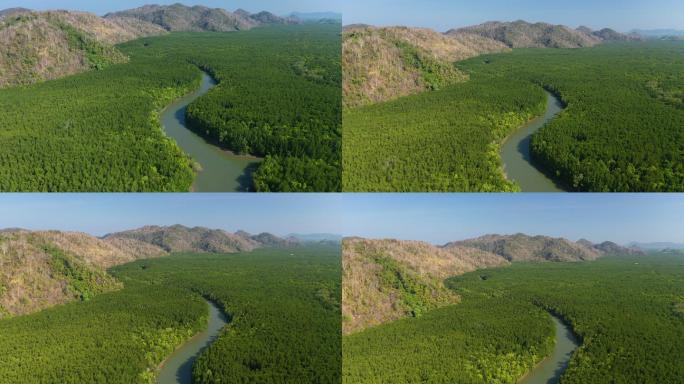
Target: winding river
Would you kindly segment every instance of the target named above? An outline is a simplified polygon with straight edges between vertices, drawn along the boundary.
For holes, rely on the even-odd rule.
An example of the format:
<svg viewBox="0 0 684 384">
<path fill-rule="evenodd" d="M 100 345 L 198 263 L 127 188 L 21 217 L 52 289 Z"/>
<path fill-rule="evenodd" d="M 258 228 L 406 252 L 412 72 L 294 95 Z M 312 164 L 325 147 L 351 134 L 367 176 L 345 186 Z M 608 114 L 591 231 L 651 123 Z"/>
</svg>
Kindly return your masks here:
<svg viewBox="0 0 684 384">
<path fill-rule="evenodd" d="M 531 121 L 507 138 L 502 147 L 501 155 L 504 166 L 504 172 L 509 180 L 517 182 L 523 192 L 562 192 L 562 189 L 531 164 L 530 148 L 531 136 L 559 114 L 564 108 L 562 101 L 550 92 L 546 91 L 548 100 L 545 114 Z"/>
<path fill-rule="evenodd" d="M 178 349 L 163 362 L 157 381 L 160 384 L 192 384 L 192 366 L 198 355 L 207 347 L 216 340 L 222 329 L 228 321 L 225 315 L 214 303 L 207 301 L 210 311 L 208 327 L 205 331 L 196 335 Z"/>
<path fill-rule="evenodd" d="M 519 381 L 520 384 L 554 384 L 558 383 L 563 372 L 565 371 L 574 351 L 579 347 L 579 343 L 571 329 L 557 317 L 553 316 L 552 317 L 556 330 L 556 343 L 553 353 L 536 366 L 533 370 Z"/>
<path fill-rule="evenodd" d="M 201 170 L 197 173 L 192 190 L 196 192 L 244 192 L 252 189 L 252 180 L 251 175 L 261 160 L 255 157 L 237 155 L 229 151 L 223 150 L 210 143 L 186 127 L 186 109 L 191 102 L 205 94 L 217 84 L 215 80 L 203 71 L 201 85 L 198 90 L 175 101 L 164 109 L 160 116 L 162 126 L 167 135 L 175 140 L 184 152 L 190 156 L 201 165 Z"/>
</svg>

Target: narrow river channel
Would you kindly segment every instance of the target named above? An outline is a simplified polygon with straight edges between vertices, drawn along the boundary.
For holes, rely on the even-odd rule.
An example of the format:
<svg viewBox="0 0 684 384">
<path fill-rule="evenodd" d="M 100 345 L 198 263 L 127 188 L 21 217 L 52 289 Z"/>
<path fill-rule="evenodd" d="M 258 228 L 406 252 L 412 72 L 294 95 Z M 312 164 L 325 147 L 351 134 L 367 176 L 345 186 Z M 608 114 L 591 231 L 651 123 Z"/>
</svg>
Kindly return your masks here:
<svg viewBox="0 0 684 384">
<path fill-rule="evenodd" d="M 527 375 L 518 382 L 521 384 L 555 384 L 559 382 L 562 374 L 566 369 L 574 351 L 579 347 L 579 343 L 570 328 L 557 317 L 553 316 L 552 317 L 556 330 L 556 342 L 553 353 L 545 359 L 538 365 Z"/>
<path fill-rule="evenodd" d="M 546 111 L 544 115 L 533 120 L 508 137 L 502 146 L 501 155 L 506 176 L 509 180 L 517 182 L 523 192 L 562 192 L 563 190 L 541 172 L 531 163 L 530 148 L 531 136 L 559 114 L 564 108 L 562 101 L 550 92 L 546 91 L 548 100 Z"/>
<path fill-rule="evenodd" d="M 249 191 L 252 187 L 251 174 L 258 164 L 260 159 L 250 156 L 237 155 L 229 151 L 223 150 L 210 143 L 186 127 L 186 109 L 191 102 L 205 94 L 218 83 L 210 76 L 203 71 L 201 85 L 198 90 L 175 101 L 164 109 L 161 115 L 161 123 L 166 134 L 175 140 L 184 152 L 190 156 L 201 165 L 202 170 L 198 172 L 193 185 L 193 192 L 240 192 Z"/>
<path fill-rule="evenodd" d="M 177 350 L 164 361 L 157 380 L 158 384 L 192 384 L 192 367 L 197 357 L 203 350 L 214 342 L 218 337 L 222 328 L 226 325 L 228 320 L 224 314 L 214 303 L 207 301 L 210 311 L 208 328 L 204 331 L 196 335 Z"/>
</svg>

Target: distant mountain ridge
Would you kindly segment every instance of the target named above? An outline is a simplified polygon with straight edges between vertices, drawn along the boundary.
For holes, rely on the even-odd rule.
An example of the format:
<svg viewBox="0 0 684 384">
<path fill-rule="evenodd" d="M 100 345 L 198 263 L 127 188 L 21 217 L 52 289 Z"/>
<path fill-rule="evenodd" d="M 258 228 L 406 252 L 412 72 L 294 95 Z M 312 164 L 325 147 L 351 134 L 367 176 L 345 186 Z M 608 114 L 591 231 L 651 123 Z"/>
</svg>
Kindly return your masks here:
<svg viewBox="0 0 684 384">
<path fill-rule="evenodd" d="M 140 228 L 106 235 L 103 239 L 109 241 L 116 239 L 129 239 L 146 243 L 159 247 L 170 253 L 185 252 L 230 253 L 249 251 L 264 247 L 285 247 L 297 245 L 293 240 L 283 239 L 268 233 L 253 235 L 243 231 L 239 231 L 235 234 L 222 230 L 199 227 L 190 228 L 180 225 L 174 225 L 165 227 L 155 226 L 148 226 Z"/>
<path fill-rule="evenodd" d="M 234 234 L 224 231 L 197 227 L 193 228 L 176 225 L 167 227 L 150 226 L 134 230 L 110 234 L 100 238 L 83 233 L 52 231 L 30 231 L 19 229 L 0 230 L 0 317 L 28 314 L 52 306 L 75 300 L 88 300 L 97 294 L 121 288 L 121 284 L 106 272 L 107 268 L 141 259 L 161 257 L 176 252 L 203 253 L 233 253 L 268 247 L 294 247 L 299 243 L 290 239 L 283 239 L 268 233 L 252 235 L 242 231 Z"/>
<path fill-rule="evenodd" d="M 473 239 L 453 242 L 438 246 L 418 241 L 405 241 L 389 239 L 344 238 L 343 243 L 343 333 L 348 334 L 405 317 L 418 317 L 424 311 L 459 302 L 459 297 L 443 285 L 444 279 L 480 269 L 505 266 L 517 262 L 581 262 L 595 260 L 603 256 L 641 254 L 640 251 L 610 242 L 594 244 L 586 240 L 574 242 L 567 239 L 517 234 L 513 235 L 488 235 Z"/>
<path fill-rule="evenodd" d="M 599 31 L 593 31 L 585 26 L 575 29 L 562 25 L 554 25 L 546 23 L 531 23 L 521 20 L 512 22 L 503 22 L 493 21 L 474 26 L 450 30 L 446 34 L 470 33 L 493 39 L 501 42 L 512 48 L 571 48 L 590 47 L 608 41 L 624 41 L 639 40 L 639 37 L 622 34 L 609 28 L 605 28 Z"/>
<path fill-rule="evenodd" d="M 341 13 L 331 12 L 293 12 L 288 16 L 294 19 L 300 20 L 302 22 L 319 22 L 328 20 L 333 21 L 340 23 L 342 22 L 343 16 Z"/>
<path fill-rule="evenodd" d="M 221 8 L 210 8 L 198 5 L 190 7 L 179 3 L 169 5 L 145 5 L 138 8 L 110 13 L 103 16 L 107 19 L 122 17 L 133 18 L 158 25 L 168 31 L 201 31 L 224 32 L 247 30 L 260 25 L 271 24 L 298 24 L 298 20 L 291 18 L 284 18 L 265 11 L 253 14 L 241 9 L 233 13 Z"/>
</svg>

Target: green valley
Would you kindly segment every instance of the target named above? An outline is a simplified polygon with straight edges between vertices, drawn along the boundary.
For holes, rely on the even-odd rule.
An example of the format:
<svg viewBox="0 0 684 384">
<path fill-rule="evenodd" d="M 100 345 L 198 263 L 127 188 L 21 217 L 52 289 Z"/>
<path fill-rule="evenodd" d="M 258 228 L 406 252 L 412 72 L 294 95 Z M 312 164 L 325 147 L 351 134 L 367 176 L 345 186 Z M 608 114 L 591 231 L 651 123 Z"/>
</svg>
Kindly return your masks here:
<svg viewBox="0 0 684 384">
<path fill-rule="evenodd" d="M 679 382 L 684 374 L 684 366 L 678 357 L 684 353 L 684 323 L 681 316 L 681 294 L 684 290 L 684 259 L 681 253 L 656 252 L 644 254 L 608 243 L 594 245 L 584 240 L 573 243 L 564 239 L 516 236 L 491 236 L 434 247 L 419 243 L 376 240 L 345 239 L 343 299 L 343 383 L 446 383 L 528 383 L 529 375 L 544 365 L 559 343 L 567 343 L 556 338 L 556 327 L 565 326 L 573 333 L 579 346 L 563 360 L 548 362 L 560 368 L 550 371 L 560 383 Z M 360 322 L 368 315 L 358 309 L 373 305 L 375 318 L 390 310 L 382 299 L 385 294 L 395 297 L 401 292 L 418 294 L 425 289 L 441 292 L 447 289 L 457 300 L 436 305 L 431 299 L 430 309 L 422 313 L 406 311 L 404 315 L 380 322 Z M 389 272 L 387 263 L 374 263 L 380 255 L 394 261 L 391 270 L 399 280 L 412 281 L 411 286 L 398 286 L 372 278 Z M 449 259 L 469 263 L 466 268 L 453 269 L 440 287 L 435 287 L 434 278 L 444 274 L 445 265 L 434 265 Z M 512 263 L 485 265 L 485 254 L 473 258 L 472 249 L 499 255 Z M 356 281 L 366 281 L 362 300 Z M 433 264 L 433 269 L 425 269 L 425 263 Z M 359 270 L 360 258 L 366 266 Z"/>
<path fill-rule="evenodd" d="M 58 381 L 62 383 L 104 382 L 111 383 L 153 383 L 163 360 L 192 336 L 206 327 L 208 310 L 205 298 L 212 301 L 226 314 L 229 321 L 215 342 L 200 354 L 192 369 L 193 383 L 236 382 L 283 383 L 334 383 L 340 380 L 341 351 L 340 330 L 340 265 L 339 246 L 311 246 L 263 249 L 233 254 L 176 253 L 167 257 L 137 261 L 112 268 L 108 272 L 123 285 L 122 289 L 96 295 L 85 301 L 69 303 L 29 315 L 0 320 L 0 382 L 44 383 Z"/>
<path fill-rule="evenodd" d="M 339 24 L 307 24 L 303 25 L 267 25 L 247 31 L 225 33 L 213 32 L 178 32 L 135 40 L 115 46 L 129 61 L 122 64 L 109 63 L 105 68 L 32 85 L 0 90 L 1 111 L 0 144 L 0 191 L 70 191 L 110 192 L 188 191 L 201 167 L 164 133 L 159 123 L 159 112 L 172 101 L 199 88 L 203 70 L 210 73 L 219 84 L 188 107 L 187 116 L 188 126 L 219 148 L 266 158 L 253 173 L 253 187 L 259 191 L 336 191 L 340 189 L 340 132 L 341 120 Z"/>
<path fill-rule="evenodd" d="M 432 91 L 359 107 L 356 93 L 346 92 L 344 119 L 343 160 L 343 190 L 352 192 L 375 191 L 398 192 L 430 191 L 453 192 L 528 191 L 528 187 L 507 179 L 501 155 L 501 147 L 505 139 L 535 117 L 543 115 L 547 100 L 544 90 L 552 91 L 561 101 L 565 109 L 531 137 L 529 156 L 520 156 L 520 160 L 531 164 L 565 190 L 601 192 L 672 192 L 684 190 L 683 136 L 684 116 L 681 107 L 681 82 L 684 75 L 684 44 L 676 41 L 610 41 L 600 44 L 602 36 L 626 40 L 632 39 L 606 32 L 583 35 L 581 31 L 559 27 L 549 36 L 536 36 L 538 25 L 517 22 L 503 25 L 517 40 L 501 40 L 513 48 L 511 52 L 481 55 L 456 62 L 455 69 L 468 77 L 467 81 L 444 86 Z M 485 25 L 484 31 L 474 28 L 451 31 L 444 36 L 461 36 L 477 32 L 483 36 L 497 38 L 497 24 Z M 438 54 L 442 46 L 435 42 L 431 48 Z"/>
</svg>

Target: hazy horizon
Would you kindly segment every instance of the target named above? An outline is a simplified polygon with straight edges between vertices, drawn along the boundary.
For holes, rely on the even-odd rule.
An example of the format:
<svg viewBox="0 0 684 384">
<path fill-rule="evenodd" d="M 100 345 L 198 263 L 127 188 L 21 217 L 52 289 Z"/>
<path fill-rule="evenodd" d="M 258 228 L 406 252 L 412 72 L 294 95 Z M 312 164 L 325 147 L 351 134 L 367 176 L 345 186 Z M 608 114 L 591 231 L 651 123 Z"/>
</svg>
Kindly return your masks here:
<svg viewBox="0 0 684 384">
<path fill-rule="evenodd" d="M 295 12 L 303 12 L 307 13 L 316 12 L 341 12 L 337 1 L 307 0 L 235 0 L 230 2 L 219 0 L 125 0 L 118 1 L 110 0 L 91 1 L 87 0 L 0 0 L 0 10 L 8 8 L 21 7 L 36 10 L 49 10 L 60 9 L 91 12 L 101 16 L 107 13 L 125 10 L 151 4 L 166 5 L 181 3 L 188 6 L 201 5 L 213 8 L 222 8 L 232 12 L 240 8 L 252 13 L 263 11 L 268 11 L 277 15 L 285 16 Z"/>
<path fill-rule="evenodd" d="M 520 233 L 564 238 L 574 241 L 584 238 L 595 243 L 610 241 L 620 244 L 662 242 L 684 243 L 684 195 L 652 194 L 541 194 L 530 193 L 526 194 L 386 194 L 355 195 L 344 198 L 344 236 L 357 236 L 366 238 L 385 239 L 417 240 L 439 245 L 489 234 L 513 234 Z"/>
<path fill-rule="evenodd" d="M 476 2 L 464 0 L 425 0 L 419 3 L 407 0 L 348 0 L 342 5 L 343 24 L 369 24 L 379 26 L 390 26 L 397 25 L 429 28 L 444 32 L 450 29 L 480 24 L 489 21 L 513 21 L 521 19 L 530 22 L 543 22 L 566 25 L 572 27 L 587 26 L 593 29 L 611 28 L 623 32 L 628 32 L 634 29 L 684 29 L 684 19 L 679 15 L 684 14 L 684 2 L 676 0 L 655 0 L 648 3 L 638 0 L 609 0 L 598 2 L 587 0 L 578 0 L 570 2 L 553 2 L 537 0 L 524 0 L 513 2 L 506 0 L 483 0 Z"/>
<path fill-rule="evenodd" d="M 269 232 L 281 236 L 292 234 L 334 234 L 347 237 L 384 238 L 424 241 L 439 245 L 489 234 L 523 234 L 566 238 L 573 241 L 584 238 L 594 242 L 613 241 L 620 244 L 663 242 L 684 243 L 684 195 L 654 194 L 247 194 L 6 194 L 0 200 L 0 229 L 21 228 L 29 230 L 52 230 L 85 232 L 96 236 L 151 225 L 165 226 L 178 224 L 190 227 L 199 226 L 230 231 L 244 230 L 251 233 Z"/>
</svg>

